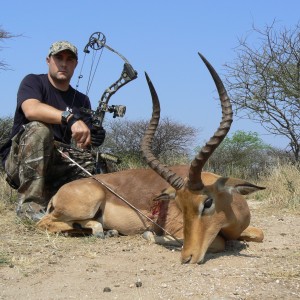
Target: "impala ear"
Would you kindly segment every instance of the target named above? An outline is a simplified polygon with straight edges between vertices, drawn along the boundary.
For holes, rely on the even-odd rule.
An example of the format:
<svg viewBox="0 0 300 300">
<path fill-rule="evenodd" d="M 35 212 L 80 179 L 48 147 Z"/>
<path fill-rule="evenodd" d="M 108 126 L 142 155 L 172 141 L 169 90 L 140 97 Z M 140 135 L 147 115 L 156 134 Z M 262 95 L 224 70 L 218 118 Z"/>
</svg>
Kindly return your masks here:
<svg viewBox="0 0 300 300">
<path fill-rule="evenodd" d="M 265 188 L 266 187 L 261 187 L 253 184 L 244 180 L 235 178 L 230 178 L 222 177 L 217 180 L 218 187 L 220 188 L 225 187 L 225 189 L 229 189 L 231 191 L 229 192 L 234 192 L 238 193 L 242 195 L 248 195 L 252 193 L 256 192 L 260 190 L 264 190 Z"/>
<path fill-rule="evenodd" d="M 174 188 L 170 187 L 165 189 L 161 192 L 161 194 L 154 198 L 154 201 L 163 200 L 163 201 L 170 200 L 174 200 L 176 195 L 176 190 Z"/>
<path fill-rule="evenodd" d="M 260 190 L 264 190 L 266 188 L 264 187 L 256 186 L 256 185 L 246 182 L 242 185 L 239 185 L 235 186 L 235 190 L 242 195 L 247 195 L 256 192 Z"/>
</svg>

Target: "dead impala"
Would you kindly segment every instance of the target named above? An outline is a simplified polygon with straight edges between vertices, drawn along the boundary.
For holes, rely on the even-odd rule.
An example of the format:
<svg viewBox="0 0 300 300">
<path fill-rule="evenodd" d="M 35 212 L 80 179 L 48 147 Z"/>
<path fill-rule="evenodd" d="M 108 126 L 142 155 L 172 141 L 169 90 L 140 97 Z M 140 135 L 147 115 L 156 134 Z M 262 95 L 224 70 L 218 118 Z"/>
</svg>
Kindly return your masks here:
<svg viewBox="0 0 300 300">
<path fill-rule="evenodd" d="M 158 97 L 151 81 L 146 73 L 147 82 L 151 93 L 153 105 L 153 113 L 141 147 L 145 158 L 151 169 L 133 169 L 107 174 L 100 174 L 93 177 L 77 180 L 62 186 L 50 201 L 46 215 L 37 223 L 38 227 L 51 232 L 61 232 L 72 231 L 78 227 L 91 229 L 93 234 L 104 237 L 104 230 L 115 230 L 124 235 L 132 235 L 150 231 L 155 242 L 163 244 L 172 241 L 184 240 L 181 256 L 182 263 L 201 263 L 208 249 L 215 252 L 223 251 L 225 247 L 225 240 L 242 240 L 259 242 L 263 241 L 263 233 L 261 229 L 249 226 L 250 222 L 250 212 L 246 201 L 243 196 L 265 188 L 254 185 L 241 179 L 222 177 L 215 174 L 201 171 L 206 162 L 228 133 L 232 120 L 232 110 L 229 98 L 221 80 L 213 68 L 203 56 L 199 54 L 210 72 L 218 90 L 222 109 L 222 118 L 219 128 L 197 155 L 189 166 L 177 166 L 169 168 L 161 164 L 151 152 L 151 143 L 159 122 L 160 108 Z M 129 205 L 117 196 L 111 190 L 119 194 L 128 201 Z M 146 234 L 147 239 L 151 239 L 151 234 Z M 165 232 L 170 233 L 172 237 L 167 236 Z"/>
</svg>

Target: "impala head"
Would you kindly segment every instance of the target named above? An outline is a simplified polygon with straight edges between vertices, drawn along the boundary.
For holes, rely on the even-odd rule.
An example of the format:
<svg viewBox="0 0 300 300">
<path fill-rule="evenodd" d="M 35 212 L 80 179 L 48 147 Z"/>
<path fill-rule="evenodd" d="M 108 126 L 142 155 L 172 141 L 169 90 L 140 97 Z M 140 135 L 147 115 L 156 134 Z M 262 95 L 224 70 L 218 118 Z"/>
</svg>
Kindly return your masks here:
<svg viewBox="0 0 300 300">
<path fill-rule="evenodd" d="M 206 162 L 228 133 L 232 120 L 232 111 L 231 104 L 224 86 L 220 78 L 214 69 L 206 59 L 199 53 L 199 55 L 208 69 L 214 81 L 217 88 L 221 103 L 222 111 L 222 120 L 216 132 L 199 152 L 191 163 L 188 176 L 185 180 L 160 163 L 151 151 L 151 146 L 154 135 L 159 122 L 160 112 L 160 106 L 157 94 L 152 83 L 147 74 L 146 77 L 152 97 L 153 107 L 152 117 L 142 142 L 141 148 L 144 156 L 149 166 L 154 170 L 172 186 L 165 193 L 176 200 L 183 213 L 184 223 L 184 245 L 182 251 L 182 263 L 200 263 L 203 259 L 206 252 L 209 246 L 219 232 L 223 225 L 222 221 L 224 212 L 222 212 L 220 205 L 215 201 L 216 197 L 223 197 L 224 203 L 232 201 L 232 193 L 229 193 L 226 188 L 226 182 L 222 180 L 213 184 L 204 184 L 201 177 L 202 170 Z"/>
</svg>

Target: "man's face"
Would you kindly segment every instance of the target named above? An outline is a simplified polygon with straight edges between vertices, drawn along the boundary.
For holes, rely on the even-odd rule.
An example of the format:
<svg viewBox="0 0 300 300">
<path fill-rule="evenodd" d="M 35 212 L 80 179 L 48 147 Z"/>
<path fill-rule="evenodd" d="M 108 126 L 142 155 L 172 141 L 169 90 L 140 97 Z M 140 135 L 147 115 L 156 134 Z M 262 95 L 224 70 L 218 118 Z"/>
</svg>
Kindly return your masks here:
<svg viewBox="0 0 300 300">
<path fill-rule="evenodd" d="M 77 60 L 73 53 L 67 50 L 58 53 L 49 57 L 47 57 L 47 61 L 49 68 L 49 74 L 54 81 L 65 81 L 70 82 L 77 64 Z"/>
</svg>

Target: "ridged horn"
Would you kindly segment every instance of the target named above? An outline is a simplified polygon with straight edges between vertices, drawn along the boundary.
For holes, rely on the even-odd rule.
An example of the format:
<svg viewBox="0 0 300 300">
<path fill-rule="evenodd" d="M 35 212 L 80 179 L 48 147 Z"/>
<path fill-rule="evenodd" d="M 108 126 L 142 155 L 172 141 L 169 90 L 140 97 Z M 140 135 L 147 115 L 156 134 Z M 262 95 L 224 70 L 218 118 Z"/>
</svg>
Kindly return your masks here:
<svg viewBox="0 0 300 300">
<path fill-rule="evenodd" d="M 151 94 L 153 107 L 152 116 L 147 129 L 142 140 L 141 147 L 142 152 L 145 159 L 148 165 L 174 188 L 177 190 L 181 188 L 184 184 L 184 180 L 179 176 L 165 166 L 153 155 L 151 147 L 155 132 L 159 123 L 160 115 L 160 105 L 158 97 L 155 89 L 146 71 L 145 74 L 149 89 Z"/>
<path fill-rule="evenodd" d="M 188 188 L 192 190 L 199 190 L 203 188 L 203 183 L 201 179 L 201 173 L 204 166 L 207 161 L 212 154 L 226 136 L 230 129 L 231 124 L 233 120 L 233 115 L 231 103 L 226 90 L 221 79 L 210 63 L 206 60 L 204 56 L 198 53 L 201 59 L 202 59 L 210 73 L 215 83 L 219 96 L 221 102 L 222 112 L 222 119 L 219 126 L 217 130 L 207 143 L 205 144 L 191 163 L 187 184 Z"/>
</svg>

